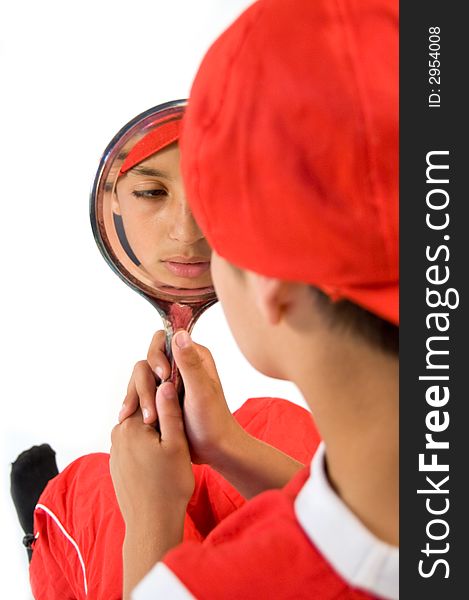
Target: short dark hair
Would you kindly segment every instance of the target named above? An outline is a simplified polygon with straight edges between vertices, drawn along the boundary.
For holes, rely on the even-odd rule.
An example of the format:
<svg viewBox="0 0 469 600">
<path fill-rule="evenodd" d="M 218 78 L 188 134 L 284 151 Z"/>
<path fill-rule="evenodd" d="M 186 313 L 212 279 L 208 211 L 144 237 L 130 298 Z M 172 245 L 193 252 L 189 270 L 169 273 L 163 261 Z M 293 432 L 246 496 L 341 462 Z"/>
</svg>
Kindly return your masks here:
<svg viewBox="0 0 469 600">
<path fill-rule="evenodd" d="M 394 354 L 399 354 L 399 327 L 350 301 L 345 299 L 337 301 L 332 301 L 329 296 L 316 287 L 309 286 L 316 304 L 316 308 L 324 319 L 327 325 L 333 328 L 351 332 L 360 336 L 372 345 L 386 352 Z M 244 270 L 229 262 L 233 270 L 242 276 Z"/>
<path fill-rule="evenodd" d="M 326 323 L 333 328 L 341 328 L 352 332 L 360 336 L 376 347 L 387 352 L 398 354 L 399 350 L 399 327 L 388 321 L 383 319 L 350 301 L 345 299 L 337 301 L 333 301 L 324 292 L 313 286 L 311 289 L 314 295 L 316 305 L 322 316 L 326 319 Z"/>
</svg>

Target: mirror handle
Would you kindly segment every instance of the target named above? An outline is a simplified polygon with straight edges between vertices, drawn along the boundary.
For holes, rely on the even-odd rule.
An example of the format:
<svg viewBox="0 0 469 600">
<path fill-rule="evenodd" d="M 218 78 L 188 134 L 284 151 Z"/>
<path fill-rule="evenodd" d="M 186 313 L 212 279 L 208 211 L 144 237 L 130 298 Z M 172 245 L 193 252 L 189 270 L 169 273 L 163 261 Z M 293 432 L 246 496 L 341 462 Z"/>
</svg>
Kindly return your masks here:
<svg viewBox="0 0 469 600">
<path fill-rule="evenodd" d="M 183 406 L 184 396 L 184 386 L 182 378 L 173 358 L 171 343 L 174 333 L 180 329 L 185 329 L 190 334 L 197 320 L 206 309 L 217 301 L 216 296 L 212 301 L 200 303 L 199 305 L 193 304 L 168 303 L 168 310 L 161 314 L 166 334 L 165 347 L 165 352 L 171 367 L 171 374 L 169 379 L 175 386 L 181 407 Z"/>
</svg>

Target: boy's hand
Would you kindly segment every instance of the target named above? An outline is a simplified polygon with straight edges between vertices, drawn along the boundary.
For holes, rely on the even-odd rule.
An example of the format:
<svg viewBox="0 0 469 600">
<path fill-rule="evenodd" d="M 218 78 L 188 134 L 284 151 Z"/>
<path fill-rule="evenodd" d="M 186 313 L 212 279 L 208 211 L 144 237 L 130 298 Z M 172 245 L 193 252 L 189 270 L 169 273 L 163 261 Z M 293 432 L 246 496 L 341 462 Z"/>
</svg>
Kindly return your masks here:
<svg viewBox="0 0 469 600">
<path fill-rule="evenodd" d="M 118 502 L 125 524 L 125 537 L 123 547 L 123 559 L 124 599 L 128 599 L 133 588 L 166 553 L 182 541 L 186 508 L 194 488 L 194 479 L 181 411 L 173 384 L 165 383 L 159 387 L 156 400 L 161 435 L 154 427 L 143 423 L 140 409 L 113 429 L 110 465 L 111 474 Z"/>
<path fill-rule="evenodd" d="M 184 382 L 185 396 L 183 411 L 186 433 L 190 446 L 191 455 L 193 463 L 214 465 L 223 457 L 224 449 L 232 445 L 239 436 L 243 436 L 244 432 L 233 417 L 227 405 L 213 359 L 208 349 L 193 342 L 186 331 L 181 330 L 174 335 L 172 343 L 173 355 Z M 136 364 L 128 388 L 128 392 L 119 416 L 121 423 L 140 406 L 146 423 L 156 423 L 157 413 L 155 405 L 155 395 L 157 386 L 155 376 L 161 380 L 170 376 L 170 365 L 164 353 L 165 335 L 161 330 L 154 335 L 146 360 Z"/>
<path fill-rule="evenodd" d="M 187 440 L 185 434 L 182 416 L 174 386 L 170 382 L 160 385 L 156 398 L 160 433 L 153 427 L 144 423 L 140 409 L 113 429 L 110 465 L 111 474 L 119 505 L 126 524 L 139 523 L 147 519 L 146 527 L 151 528 L 151 521 L 159 519 L 169 519 L 171 514 L 183 515 L 194 488 L 194 480 Z"/>
</svg>

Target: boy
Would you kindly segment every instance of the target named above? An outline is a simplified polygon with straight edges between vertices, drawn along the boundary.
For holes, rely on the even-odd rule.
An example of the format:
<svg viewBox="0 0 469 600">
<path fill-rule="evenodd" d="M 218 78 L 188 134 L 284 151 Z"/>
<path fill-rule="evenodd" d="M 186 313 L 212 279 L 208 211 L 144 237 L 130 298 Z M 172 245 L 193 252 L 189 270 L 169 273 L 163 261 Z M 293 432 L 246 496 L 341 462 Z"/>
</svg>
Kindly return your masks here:
<svg viewBox="0 0 469 600">
<path fill-rule="evenodd" d="M 171 383 L 163 383 L 157 390 L 156 405 L 161 435 L 142 421 L 140 410 L 127 417 L 138 401 L 147 408 L 132 389 L 119 425 L 114 428 L 110 470 L 126 528 L 124 544 L 124 594 L 133 598 L 375 598 L 398 598 L 398 383 L 397 328 L 398 323 L 397 4 L 390 0 L 369 0 L 357 4 L 346 0 L 262 0 L 246 11 L 209 50 L 194 83 L 181 141 L 183 174 L 189 203 L 200 227 L 213 249 L 212 274 L 214 285 L 240 348 L 253 365 L 266 374 L 293 381 L 303 393 L 324 440 L 309 469 L 302 470 L 272 449 L 257 446 L 234 426 L 224 412 L 219 384 L 209 353 L 193 343 L 185 332 L 178 332 L 173 341 L 174 356 L 185 382 L 186 398 L 182 415 Z M 182 541 L 185 510 L 194 486 L 190 459 L 211 464 L 248 497 L 257 495 L 215 527 L 203 542 Z M 148 358 L 152 368 L 166 369 L 157 337 Z M 288 481 L 297 472 L 283 490 L 259 492 Z"/>
<path fill-rule="evenodd" d="M 27 534 L 24 540 L 31 558 L 30 577 L 34 596 L 39 600 L 88 597 L 115 600 L 122 598 L 122 550 L 124 527 L 109 472 L 109 454 L 91 454 L 77 459 L 56 477 L 55 453 L 47 444 L 24 452 L 12 467 L 12 493 L 21 523 Z M 171 120 L 138 142 L 127 156 L 121 172 L 137 167 L 130 183 L 124 174 L 116 208 L 124 217 L 126 232 L 132 240 L 132 246 L 148 270 L 158 253 L 161 237 L 181 247 L 183 254 L 197 247 L 204 252 L 210 249 L 187 208 L 179 167 L 177 140 L 179 129 Z M 246 476 L 234 482 L 246 496 L 273 487 L 281 487 L 305 464 L 309 463 L 320 439 L 308 411 L 286 401 L 272 398 L 252 398 L 232 416 L 225 401 L 213 366 L 214 394 L 204 378 L 203 385 L 206 398 L 199 417 L 193 412 L 189 420 L 194 427 L 195 417 L 203 422 L 203 434 L 216 433 L 225 440 L 233 440 L 233 433 L 251 458 L 254 454 L 260 467 L 253 488 L 248 489 L 249 481 Z M 192 464 L 196 485 L 184 517 L 184 540 L 202 541 L 216 525 L 246 502 L 245 498 L 218 473 L 206 464 Z M 148 365 L 150 361 L 163 377 L 168 375 L 169 364 L 157 343 L 164 343 L 164 332 L 158 332 L 148 360 L 137 363 L 121 417 L 121 421 L 136 409 L 139 401 L 147 424 L 155 421 L 155 375 Z M 141 165 L 158 168 L 159 176 L 154 182 L 146 172 L 144 183 L 149 195 L 159 197 L 157 204 L 152 200 L 143 207 L 145 213 L 165 212 L 164 218 L 137 222 L 143 211 L 130 198 L 124 199 L 125 190 L 139 178 L 138 169 Z M 203 452 L 203 445 L 218 446 L 207 439 L 191 457 L 194 462 L 213 464 L 216 457 Z M 164 275 L 164 268 L 154 264 L 154 273 Z M 163 170 L 168 177 L 164 187 L 160 180 Z M 196 408 L 188 395 L 185 407 Z M 147 233 L 144 246 L 137 234 Z M 215 428 L 207 428 L 209 413 Z M 275 459 L 276 470 L 271 469 L 272 454 Z M 179 280 L 179 284 L 190 286 L 192 282 Z M 129 219 L 133 224 L 132 233 L 128 231 Z M 196 401 L 204 397 L 199 392 Z M 33 530 L 33 508 L 35 515 Z"/>
</svg>

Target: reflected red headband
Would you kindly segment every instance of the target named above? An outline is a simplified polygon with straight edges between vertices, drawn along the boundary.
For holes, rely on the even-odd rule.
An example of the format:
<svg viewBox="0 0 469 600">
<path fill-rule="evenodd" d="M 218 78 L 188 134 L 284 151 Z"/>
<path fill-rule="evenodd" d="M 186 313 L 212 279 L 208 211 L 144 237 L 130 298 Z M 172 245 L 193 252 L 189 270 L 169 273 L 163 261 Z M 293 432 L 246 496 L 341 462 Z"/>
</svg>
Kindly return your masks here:
<svg viewBox="0 0 469 600">
<path fill-rule="evenodd" d="M 181 119 L 177 118 L 169 121 L 164 122 L 147 134 L 140 140 L 135 145 L 126 157 L 120 170 L 120 174 L 124 174 L 138 164 L 179 139 L 181 123 Z"/>
</svg>

